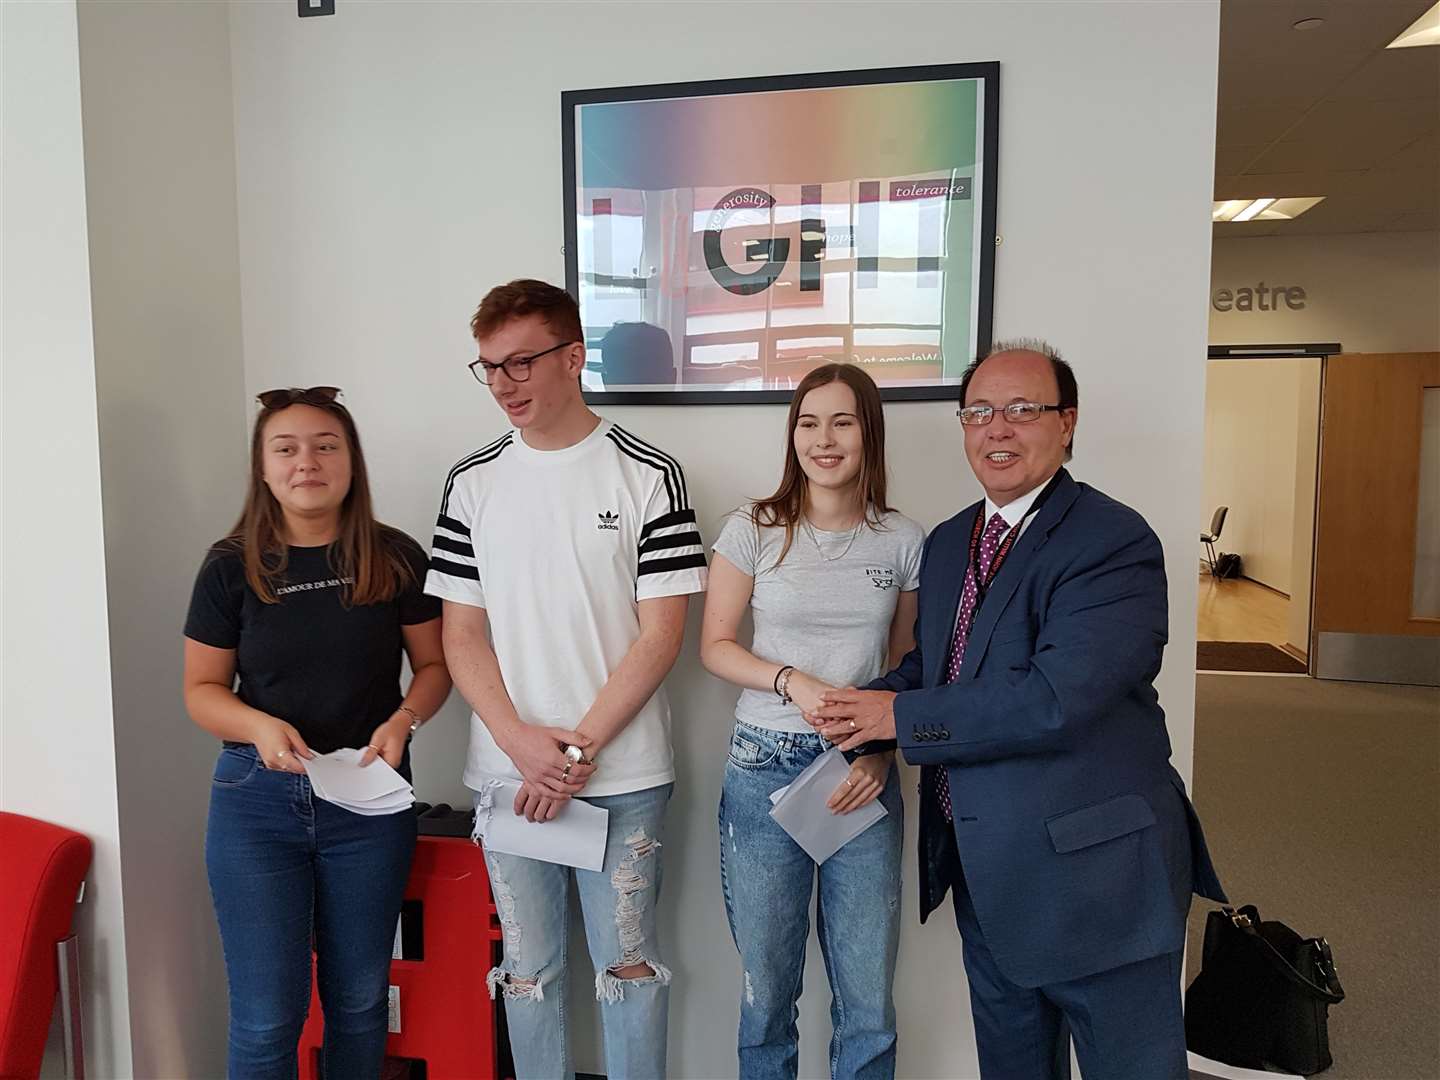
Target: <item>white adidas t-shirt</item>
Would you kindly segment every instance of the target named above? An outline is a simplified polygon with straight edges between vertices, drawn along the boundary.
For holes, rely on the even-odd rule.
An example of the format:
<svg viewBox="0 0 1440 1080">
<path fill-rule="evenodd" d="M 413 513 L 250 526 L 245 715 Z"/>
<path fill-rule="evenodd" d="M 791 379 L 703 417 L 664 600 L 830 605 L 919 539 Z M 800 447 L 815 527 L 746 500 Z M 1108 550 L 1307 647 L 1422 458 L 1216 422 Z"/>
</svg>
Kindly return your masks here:
<svg viewBox="0 0 1440 1080">
<path fill-rule="evenodd" d="M 568 729 L 576 727 L 639 634 L 638 600 L 703 592 L 707 573 L 705 555 L 681 467 L 673 458 L 604 419 L 590 435 L 576 445 L 557 451 L 535 451 L 514 430 L 461 460 L 449 473 L 442 497 L 425 591 L 442 599 L 486 608 L 492 642 L 507 690 L 522 722 Z M 662 686 L 604 751 L 584 795 L 620 795 L 674 780 L 667 700 Z M 464 783 L 477 791 L 489 776 L 519 778 L 519 772 L 473 713 Z"/>
</svg>

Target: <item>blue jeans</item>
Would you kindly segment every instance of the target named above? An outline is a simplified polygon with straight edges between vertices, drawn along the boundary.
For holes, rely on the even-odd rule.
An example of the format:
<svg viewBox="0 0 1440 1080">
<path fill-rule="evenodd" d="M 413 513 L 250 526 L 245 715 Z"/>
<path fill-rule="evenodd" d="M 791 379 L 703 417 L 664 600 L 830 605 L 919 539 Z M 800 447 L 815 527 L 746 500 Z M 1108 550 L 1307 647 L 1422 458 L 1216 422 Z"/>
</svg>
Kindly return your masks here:
<svg viewBox="0 0 1440 1080">
<path fill-rule="evenodd" d="M 503 963 L 487 975 L 491 995 L 502 992 L 517 1080 L 559 1080 L 573 1076 L 565 1011 L 570 876 L 576 880 L 601 1011 L 606 1073 L 610 1080 L 653 1080 L 665 1076 L 670 970 L 661 963 L 656 930 L 656 909 L 661 881 L 660 838 L 663 816 L 673 783 L 634 792 L 583 800 L 609 811 L 607 844 L 602 870 L 595 872 L 502 853 L 484 852 L 505 945 Z M 637 978 L 618 977 L 614 970 L 645 964 L 654 974 Z"/>
<path fill-rule="evenodd" d="M 770 816 L 769 794 L 792 781 L 830 745 L 817 734 L 777 732 L 736 723 L 720 803 L 721 875 L 730 928 L 745 967 L 738 1037 L 739 1075 L 747 1080 L 796 1077 L 798 1065 L 798 1007 L 809 928 L 809 908 L 817 865 Z M 893 765 L 880 799 L 888 814 L 818 867 L 817 931 L 833 997 L 829 1071 L 834 1078 L 892 1078 L 895 1066 L 896 1022 L 892 991 L 899 937 L 903 808 L 897 771 Z"/>
<path fill-rule="evenodd" d="M 363 1080 L 380 1077 L 387 1033 L 389 968 L 394 935 L 417 838 L 413 811 L 371 817 L 354 814 L 314 796 L 307 776 L 263 768 L 252 746 L 225 747 L 215 766 L 206 839 L 206 864 L 224 950 L 230 1001 L 228 1076 L 233 1080 L 292 1080 L 297 1074 L 297 1045 L 310 1003 L 312 936 L 317 960 L 319 992 L 324 1015 L 323 1068 L 331 1080 Z"/>
</svg>

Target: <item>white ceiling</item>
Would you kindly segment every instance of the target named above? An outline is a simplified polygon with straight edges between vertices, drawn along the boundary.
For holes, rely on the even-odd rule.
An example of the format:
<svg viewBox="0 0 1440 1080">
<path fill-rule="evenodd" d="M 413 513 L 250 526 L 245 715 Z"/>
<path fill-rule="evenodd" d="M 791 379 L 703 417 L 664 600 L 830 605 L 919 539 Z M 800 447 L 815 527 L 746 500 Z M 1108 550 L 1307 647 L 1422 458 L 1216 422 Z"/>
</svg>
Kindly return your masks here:
<svg viewBox="0 0 1440 1080">
<path fill-rule="evenodd" d="M 1440 45 L 1386 50 L 1385 46 L 1432 5 L 1433 0 L 1224 0 L 1222 7 L 1215 199 L 1325 195 L 1327 199 L 1295 220 L 1215 224 L 1215 237 L 1440 230 Z M 1316 30 L 1296 31 L 1292 24 L 1312 17 L 1326 20 Z"/>
</svg>

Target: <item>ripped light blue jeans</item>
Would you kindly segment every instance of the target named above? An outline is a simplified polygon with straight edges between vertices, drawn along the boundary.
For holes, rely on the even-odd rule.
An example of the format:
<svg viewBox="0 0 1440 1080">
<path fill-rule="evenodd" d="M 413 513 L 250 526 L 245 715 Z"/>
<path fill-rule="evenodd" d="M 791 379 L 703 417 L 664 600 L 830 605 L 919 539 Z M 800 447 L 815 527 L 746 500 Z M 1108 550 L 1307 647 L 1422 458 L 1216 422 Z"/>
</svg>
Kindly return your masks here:
<svg viewBox="0 0 1440 1080">
<path fill-rule="evenodd" d="M 656 935 L 656 908 L 661 881 L 660 838 L 664 812 L 674 786 L 669 784 L 619 795 L 588 798 L 583 801 L 609 811 L 607 846 L 600 873 L 502 853 L 484 852 L 503 933 L 503 962 L 487 975 L 491 996 L 502 993 L 517 1080 L 566 1080 L 573 1076 L 565 1008 L 570 877 L 576 880 L 601 1011 L 606 1073 L 612 1080 L 657 1080 L 665 1075 L 670 971 L 662 963 Z M 644 963 L 655 974 L 637 978 L 619 978 L 614 970 Z"/>
<path fill-rule="evenodd" d="M 809 928 L 809 910 L 815 879 L 820 880 L 815 922 L 832 994 L 829 1075 L 847 1080 L 890 1080 L 895 1070 L 896 1020 L 892 991 L 899 937 L 903 810 L 898 772 L 893 765 L 879 800 L 888 814 L 818 866 L 769 815 L 771 793 L 793 781 L 829 744 L 816 734 L 776 732 L 737 722 L 732 739 L 719 812 L 722 885 L 732 933 L 744 967 L 738 1038 L 739 1076 L 744 1080 L 784 1080 L 796 1077 L 798 1066 L 798 1008 Z"/>
</svg>

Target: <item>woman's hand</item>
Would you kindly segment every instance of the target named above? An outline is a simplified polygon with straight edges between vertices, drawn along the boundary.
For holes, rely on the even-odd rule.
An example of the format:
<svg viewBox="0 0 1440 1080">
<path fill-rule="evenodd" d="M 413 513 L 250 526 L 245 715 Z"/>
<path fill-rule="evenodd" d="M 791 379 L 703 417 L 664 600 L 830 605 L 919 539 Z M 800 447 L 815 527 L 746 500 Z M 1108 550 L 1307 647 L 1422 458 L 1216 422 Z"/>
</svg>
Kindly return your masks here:
<svg viewBox="0 0 1440 1080">
<path fill-rule="evenodd" d="M 295 727 L 277 718 L 267 716 L 252 740 L 263 765 L 268 769 L 303 774 L 304 768 L 297 759 L 297 755 L 309 759 L 315 757 Z"/>
<path fill-rule="evenodd" d="M 379 755 L 393 768 L 398 768 L 403 756 L 410 733 L 410 725 L 413 721 L 413 717 L 397 709 L 390 719 L 378 726 L 372 734 L 359 762 L 361 767 L 367 766 Z"/>
<path fill-rule="evenodd" d="M 834 687 L 798 669 L 793 669 L 789 675 L 786 689 L 793 704 L 808 718 L 824 705 L 823 696 L 827 691 L 833 691 Z"/>
<path fill-rule="evenodd" d="M 862 807 L 874 801 L 883 791 L 893 758 L 892 751 L 859 757 L 851 764 L 849 776 L 835 791 L 827 801 L 827 806 L 833 813 L 844 814 Z"/>
</svg>

